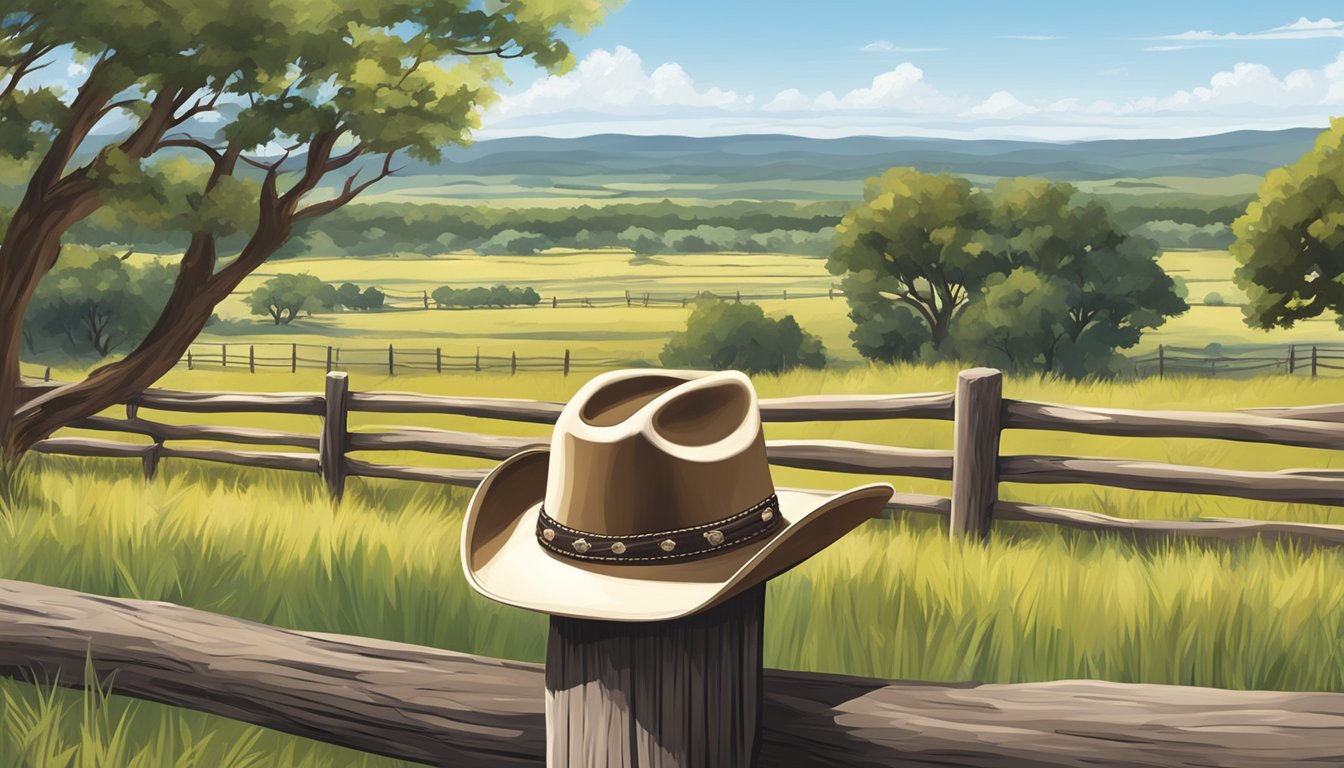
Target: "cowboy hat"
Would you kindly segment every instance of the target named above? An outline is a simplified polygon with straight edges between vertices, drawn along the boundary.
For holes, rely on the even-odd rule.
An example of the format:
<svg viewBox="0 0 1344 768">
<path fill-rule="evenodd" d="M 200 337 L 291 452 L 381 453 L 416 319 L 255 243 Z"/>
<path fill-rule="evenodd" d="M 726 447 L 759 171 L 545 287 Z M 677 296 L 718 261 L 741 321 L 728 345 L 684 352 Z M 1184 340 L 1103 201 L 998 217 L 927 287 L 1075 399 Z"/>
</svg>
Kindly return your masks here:
<svg viewBox="0 0 1344 768">
<path fill-rule="evenodd" d="M 603 373 L 585 384 L 563 409 L 555 425 L 550 448 L 526 450 L 507 459 L 490 472 L 473 494 L 464 520 L 461 559 L 468 582 L 481 594 L 503 603 L 551 614 L 578 618 L 629 621 L 671 620 L 700 612 L 797 565 L 879 512 L 895 490 L 882 482 L 831 495 L 775 488 L 769 472 L 757 398 L 749 379 L 743 373 L 635 369 Z"/>
</svg>

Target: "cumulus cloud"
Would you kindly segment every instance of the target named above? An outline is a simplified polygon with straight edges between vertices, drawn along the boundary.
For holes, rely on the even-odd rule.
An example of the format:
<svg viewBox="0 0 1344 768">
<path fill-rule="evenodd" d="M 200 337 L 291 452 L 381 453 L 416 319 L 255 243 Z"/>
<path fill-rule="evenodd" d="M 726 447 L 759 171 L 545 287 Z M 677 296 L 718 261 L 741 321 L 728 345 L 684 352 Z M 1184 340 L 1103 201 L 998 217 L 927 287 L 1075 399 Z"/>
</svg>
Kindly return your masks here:
<svg viewBox="0 0 1344 768">
<path fill-rule="evenodd" d="M 810 98 L 794 87 L 780 92 L 761 108 L 768 112 L 871 110 L 881 109 L 905 112 L 935 112 L 947 110 L 954 103 L 925 80 L 923 70 L 911 63 L 905 62 L 890 70 L 874 77 L 868 86 L 851 90 L 840 95 L 827 91 Z"/>
<path fill-rule="evenodd" d="M 1344 38 L 1344 21 L 1336 21 L 1327 17 L 1316 20 L 1300 17 L 1296 22 L 1261 31 L 1245 33 L 1232 32 L 1220 33 L 1209 30 L 1189 30 L 1178 34 L 1162 36 L 1156 39 L 1205 42 L 1220 41 L 1296 40 L 1320 38 Z"/>
<path fill-rule="evenodd" d="M 74 78 L 80 77 L 88 72 L 87 66 L 77 62 L 72 61 L 66 68 L 66 73 L 67 77 Z"/>
<path fill-rule="evenodd" d="M 1038 111 L 1037 109 L 1026 104 L 1021 101 L 1008 91 L 997 91 L 985 100 L 969 110 L 970 114 L 996 118 L 1012 118 Z"/>
<path fill-rule="evenodd" d="M 502 118 L 523 115 L 547 114 L 576 110 L 618 114 L 652 110 L 657 111 L 679 108 L 731 109 L 746 106 L 750 101 L 733 91 L 715 87 L 699 88 L 687 72 L 676 62 L 663 63 L 649 72 L 638 54 L 623 45 L 612 51 L 598 49 L 589 54 L 568 74 L 541 78 L 519 94 L 503 97 L 493 110 L 494 115 Z"/>
</svg>

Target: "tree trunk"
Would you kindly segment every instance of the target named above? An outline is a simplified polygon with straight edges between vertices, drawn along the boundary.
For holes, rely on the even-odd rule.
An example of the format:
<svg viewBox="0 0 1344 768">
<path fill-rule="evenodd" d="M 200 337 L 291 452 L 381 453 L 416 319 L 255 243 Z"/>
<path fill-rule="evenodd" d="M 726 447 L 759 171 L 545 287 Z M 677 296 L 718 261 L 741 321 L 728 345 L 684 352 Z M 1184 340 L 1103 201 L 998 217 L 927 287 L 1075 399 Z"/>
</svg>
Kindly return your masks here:
<svg viewBox="0 0 1344 768">
<path fill-rule="evenodd" d="M 762 584 L 709 611 L 680 620 L 661 622 L 591 621 L 552 616 L 546 670 L 548 745 L 548 768 L 614 768 L 633 765 L 642 768 L 705 768 L 754 766 L 759 749 L 763 667 L 762 646 L 765 588 Z"/>
</svg>

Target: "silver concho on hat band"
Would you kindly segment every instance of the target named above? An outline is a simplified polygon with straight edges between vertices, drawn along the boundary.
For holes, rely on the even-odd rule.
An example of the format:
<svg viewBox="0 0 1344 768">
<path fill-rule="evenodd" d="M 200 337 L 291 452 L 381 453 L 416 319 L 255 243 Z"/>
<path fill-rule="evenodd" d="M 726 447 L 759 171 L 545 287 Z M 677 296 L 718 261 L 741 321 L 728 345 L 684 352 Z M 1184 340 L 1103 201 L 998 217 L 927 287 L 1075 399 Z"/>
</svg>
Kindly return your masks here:
<svg viewBox="0 0 1344 768">
<path fill-rule="evenodd" d="M 553 519 L 543 508 L 538 511 L 537 542 L 548 551 L 559 556 L 580 560 L 627 564 L 646 564 L 660 561 L 689 559 L 713 554 L 758 538 L 774 529 L 781 519 L 778 513 L 778 497 L 773 493 L 765 499 L 733 515 L 693 527 L 637 534 L 606 535 L 570 528 Z"/>
</svg>

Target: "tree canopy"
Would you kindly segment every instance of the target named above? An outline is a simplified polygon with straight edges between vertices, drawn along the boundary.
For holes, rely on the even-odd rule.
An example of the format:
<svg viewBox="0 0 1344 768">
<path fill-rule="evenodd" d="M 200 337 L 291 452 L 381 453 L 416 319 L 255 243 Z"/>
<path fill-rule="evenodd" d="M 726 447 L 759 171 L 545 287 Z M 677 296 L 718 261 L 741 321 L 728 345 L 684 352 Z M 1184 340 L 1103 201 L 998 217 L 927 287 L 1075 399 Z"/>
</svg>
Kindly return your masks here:
<svg viewBox="0 0 1344 768">
<path fill-rule="evenodd" d="M 1236 283 L 1247 293 L 1246 322 L 1254 328 L 1291 327 L 1295 322 L 1333 311 L 1340 326 L 1344 329 L 1344 119 L 1335 119 L 1317 141 L 1314 148 L 1296 163 L 1270 172 L 1259 188 L 1258 196 L 1232 225 L 1236 240 L 1230 250 L 1240 264 L 1235 274 Z"/>
<path fill-rule="evenodd" d="M 503 76 L 501 58 L 523 58 L 556 72 L 573 63 L 564 34 L 587 32 L 610 5 L 604 0 L 502 0 L 482 4 L 474 0 L 275 0 L 216 3 L 188 0 L 71 0 L 55 4 L 15 0 L 0 5 L 0 147 L 25 167 L 28 180 L 21 199 L 9 215 L 0 252 L 0 447 L 8 460 L 62 425 L 133 395 L 168 370 L 209 318 L 214 306 L 289 240 L 297 224 L 336 210 L 397 169 L 397 155 L 436 161 L 444 147 L 466 141 L 493 95 L 490 84 Z M 80 381 L 19 406 L 17 391 L 23 318 L 40 279 L 55 266 L 65 232 L 106 206 L 121 206 L 188 235 L 172 288 L 156 321 L 126 358 L 106 365 Z M 76 59 L 66 83 L 34 75 L 65 55 Z M 205 164 L 197 174 L 173 163 L 185 155 Z M 221 251 L 220 238 L 235 235 L 236 252 Z"/>
<path fill-rule="evenodd" d="M 791 314 L 778 319 L 767 317 L 760 306 L 747 303 L 728 302 L 710 295 L 702 295 L 696 302 L 685 329 L 671 338 L 662 351 L 660 360 L 664 366 L 720 370 L 735 369 L 750 373 L 778 373 L 799 367 L 822 368 L 826 363 L 825 350 L 819 338 L 801 328 Z"/>
</svg>

